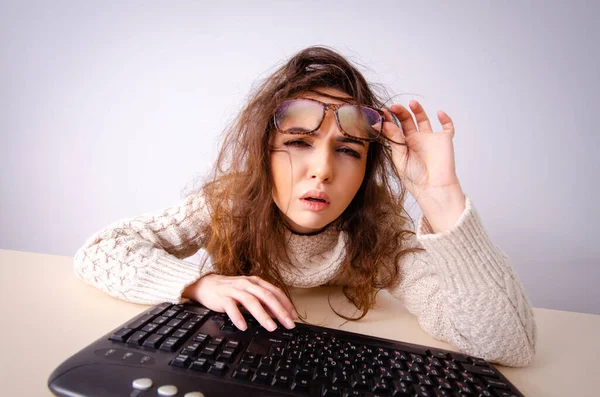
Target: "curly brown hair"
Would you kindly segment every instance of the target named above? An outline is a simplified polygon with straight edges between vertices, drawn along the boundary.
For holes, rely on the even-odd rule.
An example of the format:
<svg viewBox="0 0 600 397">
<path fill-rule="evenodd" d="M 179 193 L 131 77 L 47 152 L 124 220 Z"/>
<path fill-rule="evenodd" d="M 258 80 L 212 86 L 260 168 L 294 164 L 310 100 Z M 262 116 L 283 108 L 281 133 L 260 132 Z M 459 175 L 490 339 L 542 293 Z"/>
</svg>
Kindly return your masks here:
<svg viewBox="0 0 600 397">
<path fill-rule="evenodd" d="M 283 282 L 277 263 L 291 263 L 286 251 L 285 224 L 272 196 L 274 184 L 269 164 L 270 153 L 275 149 L 269 145 L 274 132 L 273 115 L 280 103 L 301 93 L 325 87 L 338 89 L 350 96 L 358 103 L 377 108 L 385 107 L 385 103 L 378 98 L 361 73 L 344 57 L 328 47 L 316 46 L 304 49 L 293 56 L 253 90 L 246 105 L 226 130 L 213 172 L 201 188 L 211 215 L 211 223 L 204 232 L 209 238 L 205 248 L 218 274 L 233 276 L 256 275 L 279 287 L 290 297 L 288 288 Z M 392 162 L 389 145 L 383 140 L 369 144 L 365 176 L 361 186 L 349 206 L 331 226 L 347 233 L 347 254 L 339 277 L 344 280 L 343 293 L 362 313 L 357 317 L 348 317 L 332 310 L 347 320 L 360 320 L 374 304 L 378 292 L 398 282 L 399 272 L 397 264 L 402 256 L 421 248 L 401 249 L 405 236 L 415 233 L 407 227 L 409 222 L 415 224 L 403 207 L 406 191 Z"/>
</svg>

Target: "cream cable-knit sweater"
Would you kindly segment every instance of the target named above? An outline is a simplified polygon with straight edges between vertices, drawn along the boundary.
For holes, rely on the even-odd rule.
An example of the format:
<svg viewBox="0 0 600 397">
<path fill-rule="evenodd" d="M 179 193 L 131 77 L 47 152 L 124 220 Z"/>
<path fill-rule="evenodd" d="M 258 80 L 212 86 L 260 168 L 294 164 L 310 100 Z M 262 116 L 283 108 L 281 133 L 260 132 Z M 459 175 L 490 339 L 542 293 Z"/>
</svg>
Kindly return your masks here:
<svg viewBox="0 0 600 397">
<path fill-rule="evenodd" d="M 404 256 L 398 264 L 400 271 L 400 282 L 388 290 L 392 295 L 402 300 L 409 311 L 417 316 L 420 326 L 433 337 L 450 343 L 465 353 L 483 358 L 494 363 L 510 366 L 524 366 L 530 363 L 535 352 L 536 328 L 531 305 L 508 259 L 491 241 L 471 200 L 467 197 L 465 210 L 451 230 L 434 234 L 426 219 L 421 215 L 410 246 L 420 246 L 426 250 Z M 114 296 L 128 301 L 146 304 L 183 301 L 182 290 L 212 269 L 208 263 L 201 271 L 200 265 L 181 260 L 196 253 L 205 244 L 205 236 L 197 233 L 210 219 L 202 195 L 195 194 L 167 210 L 117 222 L 93 235 L 74 256 L 75 273 L 88 283 Z M 336 275 L 345 258 L 345 233 L 329 228 L 317 235 L 305 236 L 289 233 L 289 256 L 293 262 L 294 269 L 282 266 L 282 278 L 291 287 L 313 287 L 328 284 L 339 284 Z"/>
</svg>

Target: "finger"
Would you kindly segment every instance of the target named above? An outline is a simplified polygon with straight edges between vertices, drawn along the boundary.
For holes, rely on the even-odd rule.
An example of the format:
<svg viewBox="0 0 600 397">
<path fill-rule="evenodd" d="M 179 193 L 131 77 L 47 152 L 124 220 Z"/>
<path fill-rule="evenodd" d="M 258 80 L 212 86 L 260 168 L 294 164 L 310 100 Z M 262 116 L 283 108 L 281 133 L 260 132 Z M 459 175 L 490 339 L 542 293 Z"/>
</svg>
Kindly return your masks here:
<svg viewBox="0 0 600 397">
<path fill-rule="evenodd" d="M 400 122 L 405 136 L 409 137 L 408 136 L 419 131 L 413 119 L 413 117 L 409 110 L 403 106 L 399 104 L 395 104 L 390 107 L 391 111 L 396 115 Z"/>
<path fill-rule="evenodd" d="M 412 100 L 408 103 L 411 109 L 415 115 L 418 125 L 419 131 L 432 132 L 431 124 L 427 115 L 422 106 L 417 100 Z"/>
<path fill-rule="evenodd" d="M 391 114 L 387 109 L 383 109 L 385 116 L 386 121 L 383 124 L 383 133 L 387 139 L 394 143 L 401 145 L 406 145 L 404 135 L 402 131 L 393 121 Z"/>
<path fill-rule="evenodd" d="M 231 320 L 236 326 L 240 330 L 244 331 L 247 329 L 247 325 L 243 316 L 237 305 L 236 301 L 230 298 L 226 298 L 227 300 L 223 306 L 227 314 Z"/>
<path fill-rule="evenodd" d="M 260 324 L 266 329 L 270 331 L 274 331 L 277 327 L 276 323 L 275 323 L 271 317 L 266 311 L 259 301 L 255 296 L 248 292 L 238 289 L 234 287 L 230 291 L 230 296 L 245 307 Z"/>
<path fill-rule="evenodd" d="M 455 132 L 455 128 L 453 122 L 449 116 L 444 111 L 440 110 L 438 112 L 438 118 L 442 126 L 444 132 L 448 133 L 454 136 Z"/>
<path fill-rule="evenodd" d="M 247 286 L 246 291 L 258 298 L 263 306 L 266 305 L 267 308 L 277 317 L 281 324 L 285 324 L 286 328 L 291 329 L 295 327 L 295 325 L 288 310 L 284 307 L 274 293 L 267 289 L 254 283 L 248 282 L 249 285 Z"/>
<path fill-rule="evenodd" d="M 298 315 L 295 309 L 293 304 L 286 294 L 279 288 L 257 276 L 252 276 L 248 278 L 248 279 L 273 293 L 294 319 L 298 319 Z"/>
</svg>

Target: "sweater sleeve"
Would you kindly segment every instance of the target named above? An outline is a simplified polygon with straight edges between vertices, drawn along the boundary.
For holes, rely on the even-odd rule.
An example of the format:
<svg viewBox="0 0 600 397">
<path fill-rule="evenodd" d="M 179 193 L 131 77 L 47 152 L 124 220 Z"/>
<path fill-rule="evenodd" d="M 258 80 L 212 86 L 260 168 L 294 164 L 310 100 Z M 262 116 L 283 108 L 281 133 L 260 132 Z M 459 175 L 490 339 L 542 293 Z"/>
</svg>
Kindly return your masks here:
<svg viewBox="0 0 600 397">
<path fill-rule="evenodd" d="M 408 310 L 417 316 L 420 326 L 433 337 L 448 342 L 463 352 L 502 365 L 518 367 L 529 365 L 535 353 L 536 337 L 536 327 L 531 305 L 506 255 L 492 243 L 471 200 L 467 196 L 465 210 L 450 230 L 435 234 L 424 216 L 420 217 L 412 245 L 426 250 L 402 256 L 399 263 L 400 279 L 398 284 L 388 289 L 391 294 L 403 300 Z"/>
<path fill-rule="evenodd" d="M 210 217 L 201 193 L 190 196 L 178 204 L 161 212 L 144 214 L 135 218 L 121 220 L 92 235 L 76 253 L 74 257 L 74 268 L 76 275 L 89 284 L 115 297 L 132 302 L 146 304 L 155 304 L 163 302 L 179 303 L 187 299 L 181 297 L 183 289 L 211 271 L 211 263 L 192 263 L 182 260 L 198 251 L 205 243 L 206 237 L 202 233 L 209 221 Z"/>
</svg>

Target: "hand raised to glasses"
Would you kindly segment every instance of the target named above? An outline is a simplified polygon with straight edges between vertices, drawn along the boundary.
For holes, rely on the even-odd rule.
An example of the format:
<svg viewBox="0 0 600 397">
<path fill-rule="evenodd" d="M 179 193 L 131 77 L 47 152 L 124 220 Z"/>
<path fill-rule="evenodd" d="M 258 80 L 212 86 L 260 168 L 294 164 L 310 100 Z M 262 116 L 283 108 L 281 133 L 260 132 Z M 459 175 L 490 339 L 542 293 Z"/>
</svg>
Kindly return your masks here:
<svg viewBox="0 0 600 397">
<path fill-rule="evenodd" d="M 398 118 L 401 124 L 402 130 L 394 123 L 388 111 L 384 108 L 385 117 L 383 132 L 386 137 L 392 140 L 391 145 L 393 160 L 402 182 L 410 193 L 415 197 L 429 189 L 447 188 L 460 185 L 455 170 L 454 150 L 452 141 L 455 131 L 453 123 L 449 116 L 444 112 L 440 110 L 437 115 L 443 129 L 441 132 L 433 132 L 429 119 L 422 106 L 415 99 L 408 104 L 415 115 L 417 123 L 415 125 L 411 112 L 405 107 L 396 103 L 389 108 Z"/>
<path fill-rule="evenodd" d="M 214 274 L 210 274 L 203 277 L 195 283 L 186 288 L 184 296 L 193 298 L 207 308 L 217 312 L 226 312 L 236 327 L 242 330 L 246 330 L 247 326 L 243 316 L 237 304 L 240 304 L 247 309 L 252 316 L 257 319 L 260 324 L 269 331 L 273 331 L 277 327 L 271 316 L 276 317 L 286 328 L 290 329 L 295 327 L 293 320 L 298 318 L 292 303 L 282 290 L 257 276 L 225 276 Z"/>
</svg>

